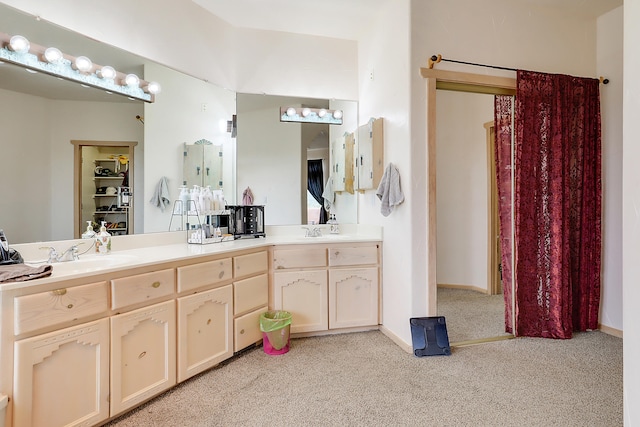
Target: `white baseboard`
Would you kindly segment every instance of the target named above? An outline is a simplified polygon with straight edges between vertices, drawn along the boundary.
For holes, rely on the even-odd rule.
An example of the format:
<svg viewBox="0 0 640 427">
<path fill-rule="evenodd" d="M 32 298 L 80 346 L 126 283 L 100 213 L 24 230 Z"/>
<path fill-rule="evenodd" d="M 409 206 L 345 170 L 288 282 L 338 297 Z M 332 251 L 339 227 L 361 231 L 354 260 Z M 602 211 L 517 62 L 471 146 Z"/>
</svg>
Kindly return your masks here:
<svg viewBox="0 0 640 427">
<path fill-rule="evenodd" d="M 402 349 L 408 353 L 413 355 L 413 344 L 408 344 L 403 340 L 387 328 L 380 324 L 380 331 Z"/>
<path fill-rule="evenodd" d="M 467 285 L 447 284 L 437 284 L 438 289 L 439 288 L 445 288 L 454 289 L 469 290 L 474 291 L 485 294 L 489 294 L 490 293 L 486 289 L 479 287 L 471 285 Z"/>
</svg>

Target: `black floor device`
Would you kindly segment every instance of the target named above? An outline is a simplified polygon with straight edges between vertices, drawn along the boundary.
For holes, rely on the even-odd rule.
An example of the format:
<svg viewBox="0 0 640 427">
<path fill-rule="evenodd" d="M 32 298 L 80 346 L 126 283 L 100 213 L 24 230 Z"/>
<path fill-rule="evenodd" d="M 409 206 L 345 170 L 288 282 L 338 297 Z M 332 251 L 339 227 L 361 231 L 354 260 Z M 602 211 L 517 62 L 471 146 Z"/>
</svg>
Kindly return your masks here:
<svg viewBox="0 0 640 427">
<path fill-rule="evenodd" d="M 451 353 L 445 318 L 444 316 L 429 317 L 410 318 L 410 322 L 412 339 L 414 355 L 418 357 L 440 355 L 450 355 Z"/>
</svg>

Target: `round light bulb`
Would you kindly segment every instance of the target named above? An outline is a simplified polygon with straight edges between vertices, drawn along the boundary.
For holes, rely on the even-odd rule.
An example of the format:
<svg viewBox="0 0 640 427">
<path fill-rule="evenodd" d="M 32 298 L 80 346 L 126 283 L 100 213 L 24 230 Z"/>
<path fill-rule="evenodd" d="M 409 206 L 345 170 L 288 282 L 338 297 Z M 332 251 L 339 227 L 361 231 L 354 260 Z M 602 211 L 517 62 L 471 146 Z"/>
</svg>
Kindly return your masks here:
<svg viewBox="0 0 640 427">
<path fill-rule="evenodd" d="M 343 112 L 340 110 L 335 110 L 333 114 L 333 118 L 336 119 L 341 119 L 343 115 Z"/>
<path fill-rule="evenodd" d="M 115 69 L 113 67 L 109 66 L 103 66 L 99 71 L 99 75 L 104 79 L 113 79 L 116 77 L 117 73 Z"/>
<path fill-rule="evenodd" d="M 303 108 L 303 109 L 301 113 L 301 114 L 303 117 L 307 117 L 311 112 L 312 111 L 308 108 Z"/>
<path fill-rule="evenodd" d="M 317 114 L 318 114 L 319 117 L 322 118 L 326 115 L 327 112 L 326 109 L 320 109 Z"/>
<path fill-rule="evenodd" d="M 30 44 L 27 38 L 23 36 L 19 35 L 15 35 L 10 38 L 9 45 L 10 49 L 17 53 L 27 53 L 30 48 Z"/>
<path fill-rule="evenodd" d="M 44 58 L 47 62 L 52 63 L 60 61 L 63 57 L 63 56 L 62 52 L 58 49 L 54 47 L 50 47 L 45 50 L 44 54 Z"/>
<path fill-rule="evenodd" d="M 124 80 L 125 84 L 129 86 L 138 86 L 140 82 L 140 81 L 137 75 L 133 74 L 127 74 Z"/>
<path fill-rule="evenodd" d="M 91 71 L 92 67 L 93 69 L 93 64 L 91 60 L 85 56 L 80 56 L 75 59 L 75 68 L 80 71 L 85 73 Z"/>
<path fill-rule="evenodd" d="M 286 115 L 290 117 L 294 116 L 296 113 L 296 109 L 292 107 L 289 107 L 286 111 Z"/>
<path fill-rule="evenodd" d="M 152 81 L 147 84 L 145 88 L 145 91 L 152 94 L 157 94 L 161 92 L 161 86 L 159 83 Z"/>
</svg>

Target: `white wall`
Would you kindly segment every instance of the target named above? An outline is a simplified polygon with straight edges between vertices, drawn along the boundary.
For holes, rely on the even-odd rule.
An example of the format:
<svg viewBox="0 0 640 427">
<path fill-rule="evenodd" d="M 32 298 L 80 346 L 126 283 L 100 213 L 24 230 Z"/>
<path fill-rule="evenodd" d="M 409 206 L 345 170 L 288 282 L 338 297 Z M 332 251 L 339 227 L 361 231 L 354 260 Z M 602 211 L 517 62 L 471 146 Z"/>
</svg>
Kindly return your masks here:
<svg viewBox="0 0 640 427">
<path fill-rule="evenodd" d="M 640 81 L 637 76 L 640 75 L 640 52 L 637 47 L 640 42 L 640 28 L 637 24 L 640 20 L 640 0 L 626 0 L 624 4 L 624 67 L 623 124 L 623 147 L 624 155 L 622 164 L 623 224 L 622 245 L 623 321 L 625 326 L 624 345 L 624 396 L 625 426 L 640 425 L 640 407 L 637 403 L 640 399 L 640 341 L 640 311 L 637 306 L 640 299 L 640 287 L 638 283 L 640 279 L 640 214 L 638 210 L 640 203 L 640 169 L 637 164 L 640 157 L 640 121 Z"/>
<path fill-rule="evenodd" d="M 0 227 L 4 228 L 11 243 L 67 239 L 73 237 L 74 225 L 73 177 L 74 172 L 72 140 L 123 141 L 142 141 L 142 126 L 135 119 L 136 114 L 141 114 L 141 106 L 137 104 L 66 101 L 56 101 L 13 92 L 0 90 L 0 124 L 3 130 L 1 145 L 3 164 L 1 175 L 9 185 L 3 186 L 0 202 Z"/>
<path fill-rule="evenodd" d="M 205 139 L 223 147 L 224 166 L 223 189 L 230 203 L 235 201 L 235 189 L 233 185 L 234 172 L 231 168 L 235 163 L 235 141 L 226 130 L 226 121 L 231 119 L 235 111 L 235 93 L 156 64 L 145 64 L 145 79 L 164 82 L 163 91 L 159 94 L 155 103 L 144 105 L 145 134 L 144 169 L 144 194 L 136 200 L 136 209 L 143 209 L 145 219 L 141 227 L 136 227 L 136 233 L 147 232 L 169 231 L 172 209 L 163 210 L 152 205 L 149 201 L 158 183 L 163 176 L 168 178 L 169 192 L 172 203 L 178 198 L 180 186 L 183 180 L 183 143 L 192 144 L 201 139 Z M 220 120 L 225 121 L 225 127 L 221 129 Z"/>
<path fill-rule="evenodd" d="M 257 95 L 238 95 L 237 104 L 238 117 L 237 172 L 237 188 L 240 195 L 246 187 L 250 187 L 254 196 L 254 204 L 265 205 L 265 224 L 274 225 L 301 224 L 301 165 L 302 151 L 301 140 L 302 132 L 300 123 L 284 123 L 279 121 L 280 107 L 286 105 L 299 106 L 299 98 L 275 97 L 264 97 Z"/>
<path fill-rule="evenodd" d="M 413 178 L 421 172 L 412 170 L 412 156 L 420 157 L 422 150 L 411 146 L 409 117 L 411 93 L 409 84 L 410 77 L 418 71 L 409 68 L 410 25 L 410 0 L 398 0 L 379 9 L 377 22 L 372 22 L 373 31 L 359 42 L 359 71 L 360 91 L 359 113 L 360 125 L 366 124 L 371 117 L 384 118 L 384 164 L 393 163 L 399 170 L 405 201 L 386 218 L 380 212 L 380 202 L 375 195 L 375 190 L 369 190 L 358 196 L 358 223 L 384 226 L 383 262 L 382 318 L 385 329 L 406 343 L 410 343 L 409 317 L 424 315 L 424 285 L 416 295 L 414 291 L 414 270 L 424 270 L 425 258 L 420 257 L 426 244 L 422 235 L 416 235 L 412 225 L 413 210 L 424 216 L 424 209 L 412 196 Z M 374 79 L 370 79 L 370 71 L 373 71 Z"/>
<path fill-rule="evenodd" d="M 603 254 L 602 275 L 603 280 L 600 323 L 619 330 L 623 330 L 622 299 L 622 237 L 623 233 L 622 212 L 622 202 L 623 194 L 622 179 L 623 145 L 622 138 L 623 56 L 623 8 L 620 7 L 598 18 L 597 25 L 598 30 L 597 47 L 597 75 L 609 77 L 610 83 L 601 87 L 602 159 L 603 224 L 602 229 Z"/>
<path fill-rule="evenodd" d="M 51 222 L 48 214 L 51 210 L 52 197 L 50 186 L 52 164 L 50 160 L 52 147 L 49 143 L 49 104 L 46 99 L 4 90 L 0 90 L 0 157 L 2 161 L 0 165 L 0 180 L 1 184 L 0 197 L 0 226 L 4 231 L 10 243 L 31 242 L 49 240 L 51 236 Z M 38 215 L 28 215 L 32 212 L 38 212 Z"/>
<path fill-rule="evenodd" d="M 487 276 L 488 236 L 487 230 L 488 218 L 488 183 L 486 122 L 493 121 L 493 96 L 489 95 L 437 90 L 437 97 L 436 137 L 437 169 L 436 185 L 437 205 L 437 284 L 472 286 L 489 291 Z"/>
</svg>

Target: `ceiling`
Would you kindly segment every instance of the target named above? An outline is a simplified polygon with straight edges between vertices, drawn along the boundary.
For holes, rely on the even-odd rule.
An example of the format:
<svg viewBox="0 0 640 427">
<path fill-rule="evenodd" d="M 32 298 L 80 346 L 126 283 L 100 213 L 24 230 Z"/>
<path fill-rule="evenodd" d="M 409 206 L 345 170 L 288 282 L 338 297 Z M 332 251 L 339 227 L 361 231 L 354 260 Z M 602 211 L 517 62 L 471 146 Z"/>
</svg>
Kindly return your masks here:
<svg viewBox="0 0 640 427">
<path fill-rule="evenodd" d="M 360 34 L 366 34 L 366 30 L 377 21 L 376 16 L 383 5 L 393 4 L 394 0 L 322 0 L 318 2 L 295 0 L 191 0 L 195 3 L 232 25 L 245 28 L 279 31 L 337 38 L 357 40 Z M 512 2 L 520 2 L 530 7 L 550 9 L 559 13 L 595 17 L 599 16 L 623 4 L 623 0 L 506 0 Z"/>
<path fill-rule="evenodd" d="M 316 7 L 316 4 L 299 0 L 191 0 L 215 15 L 237 27 L 287 32 L 355 40 L 377 21 L 376 16 L 381 8 L 398 0 L 321 0 L 322 7 Z M 131 72 L 141 75 L 143 59 L 120 50 L 73 33 L 0 4 L 0 30 L 9 34 L 26 34 L 38 44 L 52 46 L 64 46 L 64 52 L 75 56 L 86 55 L 99 64 L 112 66 L 118 70 L 127 73 Z M 122 96 L 106 94 L 103 90 L 83 87 L 77 84 L 59 80 L 57 85 L 51 85 L 52 78 L 41 73 L 32 74 L 19 67 L 3 64 L 0 68 L 0 88 L 14 90 L 18 87 L 23 87 L 22 92 L 54 99 L 119 102 L 133 102 Z M 559 13 L 575 13 L 596 17 L 623 4 L 623 0 L 509 0 L 519 2 L 535 7 L 551 8 Z M 253 11 L 248 15 L 247 10 Z"/>
</svg>

